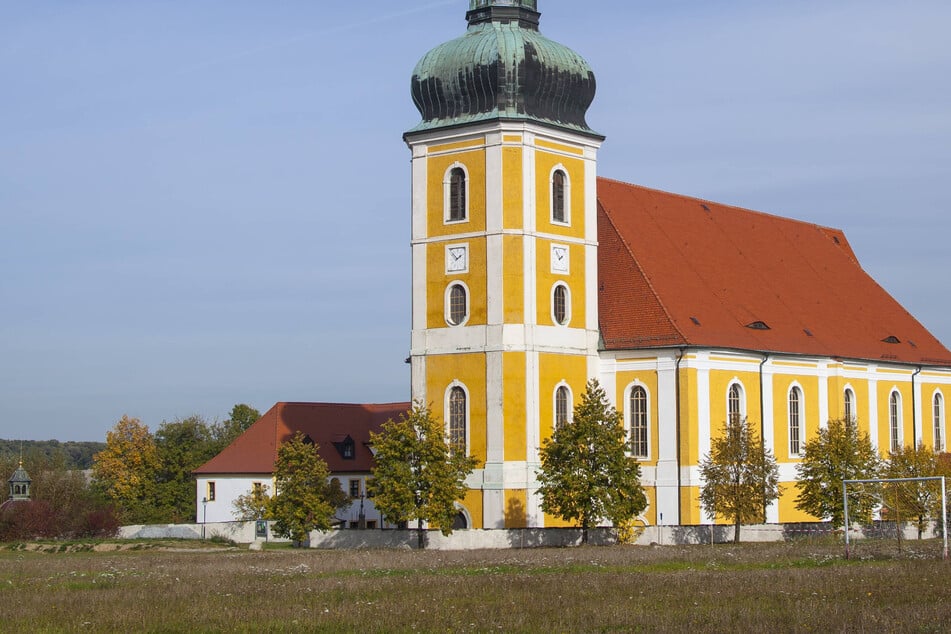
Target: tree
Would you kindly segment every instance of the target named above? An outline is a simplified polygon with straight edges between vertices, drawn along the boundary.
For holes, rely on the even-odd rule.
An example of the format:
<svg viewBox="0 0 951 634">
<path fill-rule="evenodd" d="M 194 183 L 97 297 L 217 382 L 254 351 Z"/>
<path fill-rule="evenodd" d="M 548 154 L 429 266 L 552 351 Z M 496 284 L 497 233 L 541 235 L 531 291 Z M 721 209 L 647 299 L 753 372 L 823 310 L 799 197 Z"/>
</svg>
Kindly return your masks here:
<svg viewBox="0 0 951 634">
<path fill-rule="evenodd" d="M 740 543 L 740 525 L 765 521 L 765 507 L 778 498 L 780 493 L 778 465 L 771 451 L 765 448 L 753 426 L 747 419 L 732 415 L 724 425 L 723 434 L 712 441 L 711 450 L 700 463 L 700 475 L 703 482 L 700 493 L 700 501 L 706 512 L 714 517 L 718 515 L 732 520 L 734 527 L 734 543 Z"/>
<path fill-rule="evenodd" d="M 93 480 L 107 498 L 115 503 L 121 520 L 125 522 L 149 522 L 154 516 L 157 476 L 159 468 L 159 459 L 154 439 L 148 428 L 138 420 L 124 415 L 107 434 L 106 447 L 94 456 L 93 469 Z"/>
<path fill-rule="evenodd" d="M 270 519 L 269 507 L 271 503 L 271 496 L 267 494 L 268 488 L 267 484 L 254 487 L 246 493 L 239 496 L 233 501 L 233 514 L 236 519 L 240 521 L 251 521 L 263 519 Z"/>
<path fill-rule="evenodd" d="M 881 460 L 872 445 L 867 433 L 859 432 L 856 420 L 830 420 L 825 428 L 821 429 L 816 437 L 804 444 L 802 461 L 796 466 L 799 492 L 795 507 L 819 518 L 829 518 L 834 528 L 842 527 L 844 522 L 843 494 L 842 481 L 849 479 L 873 479 L 878 476 Z M 875 496 L 864 494 L 860 489 L 850 488 L 848 495 L 850 515 L 870 522 L 872 512 L 877 503 Z"/>
<path fill-rule="evenodd" d="M 0 541 L 41 537 L 69 539 L 87 537 L 105 537 L 114 535 L 119 525 L 112 506 L 97 492 L 90 487 L 80 471 L 76 471 L 65 453 L 58 451 L 49 456 L 40 448 L 35 447 L 23 456 L 23 466 L 28 470 L 31 481 L 31 500 L 9 505 L 4 508 L 0 518 Z M 18 465 L 19 459 L 0 459 L 0 473 L 9 475 Z"/>
<path fill-rule="evenodd" d="M 610 405 L 604 391 L 596 380 L 591 379 L 575 410 L 573 420 L 556 428 L 552 436 L 544 441 L 540 452 L 541 466 L 538 476 L 543 511 L 580 524 L 582 529 L 582 543 L 588 543 L 588 529 L 604 518 L 619 526 L 640 514 L 646 508 L 647 500 L 640 482 L 640 467 L 636 460 L 627 456 L 629 447 L 621 419 L 615 408 Z"/>
<path fill-rule="evenodd" d="M 924 530 L 936 507 L 940 510 L 940 483 L 936 481 L 885 483 L 883 494 L 883 501 L 889 514 L 893 514 L 899 526 L 898 533 L 900 540 L 902 518 L 912 519 L 916 523 L 918 540 L 922 539 Z M 935 453 L 920 443 L 917 448 L 906 446 L 891 453 L 884 469 L 883 478 L 895 478 L 933 477 L 937 475 L 937 465 Z"/>
<path fill-rule="evenodd" d="M 156 505 L 163 520 L 171 523 L 188 522 L 196 520 L 195 495 L 195 478 L 191 473 L 217 453 L 210 428 L 201 417 L 196 415 L 186 418 L 162 423 L 154 435 L 159 464 L 157 483 Z"/>
<path fill-rule="evenodd" d="M 320 455 L 316 444 L 306 440 L 301 432 L 297 432 L 291 439 L 280 446 L 275 466 L 276 492 L 269 505 L 270 516 L 275 520 L 275 533 L 280 536 L 288 537 L 296 543 L 303 542 L 311 530 L 325 531 L 330 529 L 335 510 L 326 497 L 326 486 L 329 475 L 328 467 Z"/>
<path fill-rule="evenodd" d="M 212 456 L 226 447 L 258 420 L 262 417 L 260 411 L 246 404 L 235 404 L 232 409 L 227 420 L 214 425 L 211 430 L 216 444 L 216 449 Z"/>
<path fill-rule="evenodd" d="M 423 521 L 428 522 L 438 527 L 444 535 L 451 534 L 453 520 L 456 514 L 455 503 L 463 498 L 467 490 L 465 479 L 478 463 L 476 459 L 450 447 L 442 423 L 434 418 L 427 407 L 417 402 L 408 413 L 401 415 L 399 421 L 386 421 L 378 434 L 371 432 L 371 442 L 375 451 L 375 465 L 372 472 L 373 477 L 368 487 L 376 506 L 389 521 L 399 523 L 417 519 L 418 547 L 424 549 Z"/>
</svg>

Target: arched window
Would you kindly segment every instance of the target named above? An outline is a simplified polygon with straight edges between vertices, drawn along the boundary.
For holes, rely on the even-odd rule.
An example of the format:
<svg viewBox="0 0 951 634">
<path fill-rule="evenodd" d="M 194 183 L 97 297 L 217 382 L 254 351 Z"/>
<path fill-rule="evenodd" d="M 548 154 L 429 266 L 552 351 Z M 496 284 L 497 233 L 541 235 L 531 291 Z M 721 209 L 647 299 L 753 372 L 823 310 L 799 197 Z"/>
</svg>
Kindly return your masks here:
<svg viewBox="0 0 951 634">
<path fill-rule="evenodd" d="M 901 447 L 901 440 L 900 436 L 901 428 L 901 400 L 900 395 L 897 391 L 893 391 L 890 396 L 889 401 L 889 419 L 890 451 L 897 452 Z"/>
<path fill-rule="evenodd" d="M 853 421 L 856 419 L 855 410 L 855 397 L 854 392 L 851 388 L 847 388 L 844 390 L 843 401 L 844 406 L 843 413 L 844 420 L 849 421 Z"/>
<path fill-rule="evenodd" d="M 557 169 L 553 172 L 551 181 L 552 185 L 552 221 L 558 223 L 568 223 L 568 216 L 566 204 L 567 177 L 564 171 L 560 169 Z"/>
<path fill-rule="evenodd" d="M 935 392 L 933 399 L 933 414 L 934 436 L 934 450 L 937 452 L 945 450 L 945 443 L 943 429 L 943 398 L 941 392 Z"/>
<path fill-rule="evenodd" d="M 467 398 L 465 390 L 459 386 L 453 386 L 450 390 L 448 401 L 449 415 L 449 439 L 450 447 L 455 451 L 461 451 L 465 452 L 467 440 Z"/>
<path fill-rule="evenodd" d="M 647 392 L 643 386 L 634 386 L 631 390 L 629 400 L 630 424 L 630 450 L 632 455 L 639 458 L 647 458 L 649 454 L 648 427 L 648 405 Z"/>
<path fill-rule="evenodd" d="M 727 413 L 730 421 L 739 420 L 743 417 L 744 404 L 743 401 L 743 391 L 742 386 L 738 383 L 732 383 L 729 388 L 728 392 Z"/>
<path fill-rule="evenodd" d="M 561 385 L 556 388 L 555 395 L 555 410 L 554 425 L 556 429 L 569 422 L 570 402 L 570 395 L 568 387 L 564 385 Z"/>
<path fill-rule="evenodd" d="M 447 301 L 446 320 L 452 326 L 458 326 L 463 324 L 468 318 L 468 294 L 465 286 L 460 283 L 454 283 L 449 287 L 447 295 Z"/>
<path fill-rule="evenodd" d="M 447 189 L 447 207 L 446 220 L 449 222 L 455 222 L 467 220 L 467 178 L 465 170 L 461 167 L 457 166 L 450 169 L 448 178 Z"/>
<path fill-rule="evenodd" d="M 564 283 L 559 283 L 554 286 L 552 296 L 552 317 L 555 323 L 559 325 L 566 325 L 570 320 L 570 300 L 568 287 Z"/>
<path fill-rule="evenodd" d="M 791 456 L 797 456 L 801 454 L 802 432 L 802 391 L 798 386 L 794 386 L 789 390 L 788 401 L 789 452 Z"/>
</svg>

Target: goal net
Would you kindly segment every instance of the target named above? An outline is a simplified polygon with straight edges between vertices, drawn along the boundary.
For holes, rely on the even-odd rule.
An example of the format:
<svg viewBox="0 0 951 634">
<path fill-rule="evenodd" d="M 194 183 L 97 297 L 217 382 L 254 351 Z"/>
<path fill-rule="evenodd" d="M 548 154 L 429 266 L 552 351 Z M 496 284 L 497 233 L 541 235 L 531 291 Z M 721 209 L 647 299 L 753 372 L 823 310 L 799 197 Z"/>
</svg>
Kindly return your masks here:
<svg viewBox="0 0 951 634">
<path fill-rule="evenodd" d="M 948 559 L 948 535 L 947 490 L 944 476 L 893 478 L 844 480 L 842 489 L 844 517 L 846 558 L 850 557 L 853 537 L 892 537 L 898 540 L 898 546 L 901 551 L 902 540 L 907 538 L 909 534 L 920 539 L 934 527 L 943 540 L 943 558 Z M 866 525 L 859 530 L 853 526 L 853 519 L 861 520 Z"/>
</svg>

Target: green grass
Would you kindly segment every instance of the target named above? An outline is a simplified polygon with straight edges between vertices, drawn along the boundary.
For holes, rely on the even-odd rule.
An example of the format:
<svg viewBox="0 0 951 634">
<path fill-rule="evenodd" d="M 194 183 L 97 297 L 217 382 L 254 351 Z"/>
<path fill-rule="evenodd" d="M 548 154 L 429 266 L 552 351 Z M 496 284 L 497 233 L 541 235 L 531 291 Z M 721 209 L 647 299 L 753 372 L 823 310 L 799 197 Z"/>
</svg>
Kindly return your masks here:
<svg viewBox="0 0 951 634">
<path fill-rule="evenodd" d="M 293 631 L 362 632 L 460 631 L 547 632 L 710 631 L 945 631 L 951 619 L 951 565 L 940 559 L 940 546 L 934 542 L 909 545 L 899 554 L 892 544 L 859 545 L 854 559 L 845 561 L 839 544 L 815 542 L 678 547 L 618 547 L 457 552 L 272 550 L 254 552 L 210 545 L 189 550 L 174 542 L 160 542 L 145 550 L 80 550 L 69 552 L 0 551 L 0 631 L 288 632 Z"/>
</svg>

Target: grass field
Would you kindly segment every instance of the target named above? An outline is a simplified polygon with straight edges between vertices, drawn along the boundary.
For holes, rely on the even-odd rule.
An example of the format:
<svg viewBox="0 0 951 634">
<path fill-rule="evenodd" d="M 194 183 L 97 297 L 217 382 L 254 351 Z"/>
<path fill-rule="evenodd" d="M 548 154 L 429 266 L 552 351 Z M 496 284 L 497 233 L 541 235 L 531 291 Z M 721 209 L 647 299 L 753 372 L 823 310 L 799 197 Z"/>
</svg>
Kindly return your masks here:
<svg viewBox="0 0 951 634">
<path fill-rule="evenodd" d="M 268 550 L 257 552 L 192 543 L 126 544 L 118 551 L 44 552 L 0 550 L 0 632 L 146 631 L 341 632 L 411 631 L 592 632 L 661 631 L 777 632 L 884 631 L 947 632 L 951 627 L 951 564 L 941 560 L 939 543 L 911 544 L 899 555 L 893 543 L 859 544 L 854 560 L 844 561 L 840 544 L 807 542 L 732 546 L 604 547 L 465 552 Z M 46 550 L 65 551 L 71 548 L 46 544 Z"/>
</svg>

